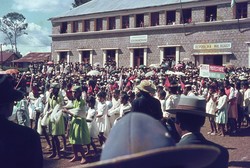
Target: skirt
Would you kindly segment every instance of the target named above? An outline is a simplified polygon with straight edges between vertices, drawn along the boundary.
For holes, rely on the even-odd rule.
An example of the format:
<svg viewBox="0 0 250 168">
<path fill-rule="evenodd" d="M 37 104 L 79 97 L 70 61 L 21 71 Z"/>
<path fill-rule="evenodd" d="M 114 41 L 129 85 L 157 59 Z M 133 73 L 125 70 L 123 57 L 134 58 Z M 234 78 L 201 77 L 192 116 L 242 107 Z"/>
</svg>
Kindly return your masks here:
<svg viewBox="0 0 250 168">
<path fill-rule="evenodd" d="M 90 144 L 90 135 L 86 120 L 86 119 L 78 117 L 72 117 L 70 128 L 69 135 L 69 140 L 70 144 L 74 144 L 83 145 Z"/>
</svg>

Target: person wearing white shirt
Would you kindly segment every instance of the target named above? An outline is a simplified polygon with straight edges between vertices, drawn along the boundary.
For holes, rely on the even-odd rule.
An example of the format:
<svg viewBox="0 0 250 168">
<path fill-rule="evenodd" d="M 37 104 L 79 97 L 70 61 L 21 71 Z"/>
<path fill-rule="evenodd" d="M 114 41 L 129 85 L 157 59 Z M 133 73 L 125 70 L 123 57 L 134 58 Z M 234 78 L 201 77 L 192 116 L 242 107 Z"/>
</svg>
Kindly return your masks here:
<svg viewBox="0 0 250 168">
<path fill-rule="evenodd" d="M 108 110 L 108 115 L 110 118 L 109 117 L 110 121 L 111 127 L 113 126 L 114 122 L 119 116 L 119 110 L 121 103 L 119 98 L 120 96 L 120 91 L 118 90 L 114 90 L 112 96 L 112 105 L 111 109 Z"/>
</svg>

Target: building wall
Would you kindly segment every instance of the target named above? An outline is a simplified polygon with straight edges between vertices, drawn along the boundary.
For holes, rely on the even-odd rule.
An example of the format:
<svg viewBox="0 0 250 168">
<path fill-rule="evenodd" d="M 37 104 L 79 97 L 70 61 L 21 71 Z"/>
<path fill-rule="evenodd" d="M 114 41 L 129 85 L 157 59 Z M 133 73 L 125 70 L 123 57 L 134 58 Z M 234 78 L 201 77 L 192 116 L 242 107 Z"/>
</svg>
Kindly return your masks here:
<svg viewBox="0 0 250 168">
<path fill-rule="evenodd" d="M 135 28 L 135 14 L 129 14 L 129 29 L 117 30 L 107 30 L 107 22 L 106 18 L 103 18 L 103 31 L 94 32 L 95 28 L 95 19 L 90 19 L 90 32 L 71 35 L 64 34 L 60 35 L 60 23 L 53 23 L 52 33 L 59 36 L 52 36 L 52 50 L 53 58 L 55 59 L 58 53 L 54 50 L 62 50 L 66 49 L 71 51 L 69 54 L 69 62 L 75 62 L 79 61 L 79 53 L 76 49 L 93 49 L 93 62 L 99 62 L 103 65 L 103 51 L 101 48 L 119 48 L 119 66 L 129 66 L 130 51 L 128 47 L 147 47 L 147 61 L 148 65 L 155 63 L 160 63 L 160 51 L 159 46 L 167 45 L 180 46 L 180 61 L 184 58 L 190 58 L 193 62 L 195 58 L 193 54 L 198 52 L 211 53 L 222 52 L 233 53 L 228 60 L 235 65 L 240 66 L 248 66 L 248 45 L 250 34 L 250 21 L 238 22 L 235 18 L 233 21 L 233 13 L 229 3 L 224 4 L 217 4 L 217 22 L 204 22 L 205 10 L 204 6 L 192 7 L 192 24 L 180 24 L 180 9 L 176 10 L 176 25 L 166 25 L 166 11 L 162 10 L 156 11 L 160 13 L 159 20 L 160 26 L 150 27 L 150 14 L 146 9 L 144 13 L 144 28 Z M 231 43 L 231 48 L 227 49 L 194 50 L 194 44 L 209 44 L 212 43 Z M 137 35 L 148 35 L 147 43 L 130 43 L 130 36 L 135 36 Z M 116 29 L 119 29 L 121 24 L 120 16 L 116 16 Z M 248 4 L 248 21 L 250 16 L 250 1 Z M 68 32 L 71 32 L 71 27 L 68 23 Z"/>
<path fill-rule="evenodd" d="M 103 50 L 102 52 L 101 48 L 119 48 L 119 66 L 127 66 L 129 59 L 129 51 L 128 47 L 139 46 L 148 46 L 148 65 L 155 63 L 160 63 L 160 51 L 158 46 L 165 45 L 181 45 L 180 52 L 180 58 L 191 58 L 194 62 L 194 56 L 191 54 L 198 52 L 233 52 L 235 54 L 231 56 L 231 61 L 236 65 L 247 66 L 247 59 L 248 48 L 245 42 L 250 40 L 247 38 L 250 37 L 250 31 L 246 31 L 241 34 L 238 29 L 238 25 L 225 25 L 223 26 L 208 26 L 204 27 L 194 26 L 190 27 L 184 26 L 180 28 L 176 29 L 159 30 L 149 31 L 145 30 L 136 32 L 130 32 L 120 33 L 87 35 L 70 37 L 62 38 L 53 38 L 53 49 L 68 49 L 73 52 L 70 55 L 70 61 L 75 62 L 79 61 L 79 52 L 76 50 L 80 48 L 92 49 L 94 50 L 93 55 L 93 62 L 98 62 L 103 63 L 102 56 Z M 199 51 L 193 49 L 194 44 L 219 43 L 226 43 L 224 42 L 232 43 L 232 49 L 209 50 Z M 137 35 L 148 35 L 148 42 L 144 43 L 136 44 L 130 44 L 130 36 L 135 36 Z M 241 25 L 242 30 L 246 29 L 250 27 L 250 23 L 246 24 Z M 54 56 L 57 53 L 53 53 Z"/>
</svg>

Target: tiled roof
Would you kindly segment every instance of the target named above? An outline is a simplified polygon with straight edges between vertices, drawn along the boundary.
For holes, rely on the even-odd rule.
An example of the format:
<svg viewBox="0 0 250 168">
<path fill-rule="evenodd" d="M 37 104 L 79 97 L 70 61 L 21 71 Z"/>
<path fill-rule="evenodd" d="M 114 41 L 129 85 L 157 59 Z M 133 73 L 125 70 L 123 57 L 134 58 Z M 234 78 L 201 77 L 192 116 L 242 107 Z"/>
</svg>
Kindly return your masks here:
<svg viewBox="0 0 250 168">
<path fill-rule="evenodd" d="M 0 62 L 3 61 L 4 62 L 9 59 L 12 55 L 15 55 L 15 53 L 11 52 L 2 51 L 2 53 L 0 53 Z"/>
<path fill-rule="evenodd" d="M 48 61 L 50 56 L 51 56 L 51 53 L 49 52 L 32 52 L 23 57 L 17 60 L 11 61 L 14 62 L 41 62 Z"/>
<path fill-rule="evenodd" d="M 81 15 L 85 15 L 90 14 L 107 12 L 114 11 L 127 10 L 143 8 L 149 7 L 153 7 L 166 5 L 182 3 L 200 1 L 198 0 L 93 0 L 89 2 L 77 7 L 70 10 L 61 15 L 56 16 L 50 19 L 65 17 Z"/>
</svg>

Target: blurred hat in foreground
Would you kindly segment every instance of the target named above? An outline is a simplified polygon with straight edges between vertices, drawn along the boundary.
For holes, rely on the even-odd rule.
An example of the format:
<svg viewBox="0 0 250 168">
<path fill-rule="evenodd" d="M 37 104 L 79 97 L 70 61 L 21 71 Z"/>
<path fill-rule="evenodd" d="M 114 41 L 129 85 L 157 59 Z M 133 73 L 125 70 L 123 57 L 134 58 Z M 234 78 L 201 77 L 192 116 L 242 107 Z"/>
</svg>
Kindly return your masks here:
<svg viewBox="0 0 250 168">
<path fill-rule="evenodd" d="M 14 78 L 9 75 L 5 74 L 0 74 L 0 104 L 7 103 L 8 103 L 21 100 L 24 96 L 22 92 L 14 88 Z"/>
<path fill-rule="evenodd" d="M 101 161 L 82 166 L 92 168 L 96 167 L 105 168 L 111 168 L 115 167 L 124 168 L 141 167 L 146 168 L 151 167 L 155 168 L 166 167 L 177 167 L 194 168 L 203 167 L 208 165 L 215 160 L 219 153 L 219 149 L 215 147 L 196 145 L 177 147 L 172 139 L 164 127 L 160 122 L 149 116 L 144 114 L 140 113 L 131 112 L 120 119 L 112 129 L 106 142 L 101 155 Z"/>
</svg>

